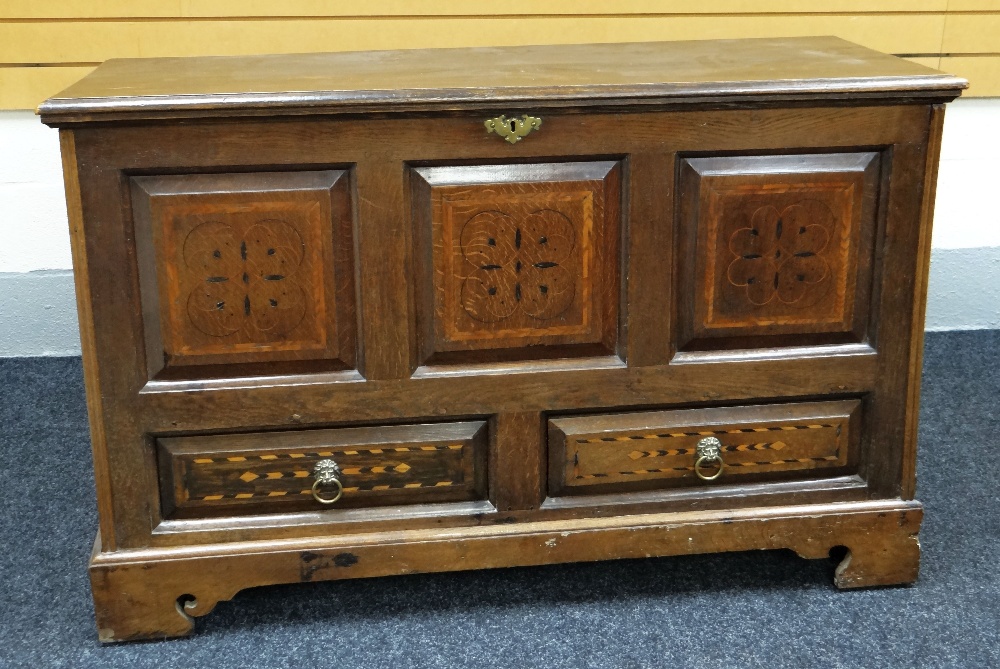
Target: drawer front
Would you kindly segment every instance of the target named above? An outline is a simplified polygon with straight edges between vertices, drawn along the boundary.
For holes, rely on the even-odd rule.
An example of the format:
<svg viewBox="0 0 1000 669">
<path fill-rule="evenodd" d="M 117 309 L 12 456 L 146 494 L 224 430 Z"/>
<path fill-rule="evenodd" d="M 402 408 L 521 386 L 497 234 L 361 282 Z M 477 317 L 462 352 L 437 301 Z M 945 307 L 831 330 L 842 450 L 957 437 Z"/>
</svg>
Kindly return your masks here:
<svg viewBox="0 0 1000 669">
<path fill-rule="evenodd" d="M 664 411 L 563 418 L 549 420 L 550 476 L 550 495 L 629 491 L 688 485 L 703 485 L 772 480 L 843 473 L 856 464 L 860 402 L 856 400 Z M 721 473 L 717 458 L 707 457 L 697 469 L 706 477 L 720 474 L 709 482 L 696 475 L 697 460 L 705 451 L 699 451 L 699 441 L 718 439 Z"/>
<path fill-rule="evenodd" d="M 269 433 L 165 438 L 157 439 L 160 471 L 163 517 L 179 517 L 333 509 L 486 499 L 486 422 L 472 421 L 443 424 L 365 427 Z M 343 494 L 334 504 L 326 505 L 313 498 L 317 462 L 335 461 Z M 318 491 L 321 497 L 332 498 L 337 488 L 325 484 Z"/>
</svg>

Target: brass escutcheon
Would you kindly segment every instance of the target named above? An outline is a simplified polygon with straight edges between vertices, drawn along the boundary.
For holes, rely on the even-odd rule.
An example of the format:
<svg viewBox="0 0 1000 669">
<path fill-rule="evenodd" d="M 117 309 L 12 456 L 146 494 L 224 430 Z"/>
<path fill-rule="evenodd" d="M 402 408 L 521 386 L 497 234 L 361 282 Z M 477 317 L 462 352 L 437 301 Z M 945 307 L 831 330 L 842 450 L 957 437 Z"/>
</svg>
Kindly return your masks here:
<svg viewBox="0 0 1000 669">
<path fill-rule="evenodd" d="M 335 461 L 331 459 L 326 459 L 317 462 L 313 470 L 313 474 L 315 479 L 311 489 L 312 495 L 315 500 L 323 504 L 332 504 L 338 501 L 343 495 L 343 485 L 340 479 L 340 471 L 339 467 Z M 320 490 L 330 486 L 335 486 L 336 491 L 333 497 L 324 497 Z"/>
<path fill-rule="evenodd" d="M 508 119 L 504 114 L 500 116 L 485 120 L 484 124 L 488 132 L 493 132 L 502 137 L 508 142 L 512 144 L 516 143 L 535 129 L 539 129 L 542 123 L 542 119 L 537 117 L 523 115 L 519 118 L 514 118 Z"/>
<path fill-rule="evenodd" d="M 694 467 L 695 474 L 701 479 L 707 481 L 711 481 L 716 479 L 722 474 L 724 467 L 724 462 L 721 456 L 722 444 L 718 438 L 714 437 L 707 437 L 702 439 L 697 443 L 695 455 L 696 459 Z M 713 463 L 717 463 L 718 469 L 714 474 L 707 475 L 702 472 L 702 468 Z"/>
</svg>

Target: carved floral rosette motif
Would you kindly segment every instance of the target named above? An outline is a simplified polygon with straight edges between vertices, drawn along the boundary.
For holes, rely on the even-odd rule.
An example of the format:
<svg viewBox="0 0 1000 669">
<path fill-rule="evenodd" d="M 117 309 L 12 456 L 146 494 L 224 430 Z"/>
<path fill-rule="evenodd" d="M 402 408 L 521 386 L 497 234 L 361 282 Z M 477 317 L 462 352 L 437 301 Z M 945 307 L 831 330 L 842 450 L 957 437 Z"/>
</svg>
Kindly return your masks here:
<svg viewBox="0 0 1000 669">
<path fill-rule="evenodd" d="M 724 190 L 713 194 L 708 271 L 706 278 L 706 324 L 712 327 L 755 327 L 773 325 L 844 323 L 849 322 L 853 287 L 851 272 L 854 261 L 851 247 L 857 203 L 852 185 L 834 182 L 825 184 L 786 185 L 772 192 L 766 189 Z"/>
<path fill-rule="evenodd" d="M 334 269 L 324 261 L 330 256 L 321 235 L 320 205 L 314 202 L 258 203 L 247 198 L 237 203 L 205 199 L 194 204 L 164 203 L 158 211 L 162 221 L 161 256 L 162 304 L 168 308 L 169 319 L 163 348 L 171 355 L 208 362 L 207 356 L 235 355 L 263 360 L 276 353 L 326 350 L 335 324 L 328 298 L 327 279 Z"/>
<path fill-rule="evenodd" d="M 304 361 L 314 361 L 327 370 L 353 367 L 355 343 L 352 212 L 348 180 L 340 170 L 134 176 L 130 182 L 142 300 L 148 373 L 184 377 L 216 372 L 206 365 L 261 365 L 253 373 L 276 373 Z"/>
<path fill-rule="evenodd" d="M 499 345 L 505 340 L 517 346 L 528 338 L 586 335 L 594 325 L 593 297 L 595 273 L 592 243 L 594 220 L 594 193 L 583 189 L 530 193 L 490 193 L 490 197 L 460 198 L 445 201 L 445 215 L 449 218 L 445 237 L 447 266 L 442 266 L 444 283 L 444 328 L 447 338 L 454 341 L 477 341 Z"/>
<path fill-rule="evenodd" d="M 816 200 L 805 199 L 780 209 L 770 205 L 761 206 L 752 213 L 748 226 L 737 229 L 729 238 L 729 250 L 732 255 L 727 271 L 727 278 L 732 285 L 746 288 L 746 300 L 757 306 L 764 306 L 773 300 L 800 308 L 812 305 L 821 299 L 830 288 L 831 270 L 824 256 L 836 221 L 828 206 Z"/>
<path fill-rule="evenodd" d="M 676 332 L 679 350 L 854 343 L 863 342 L 870 334 L 867 326 L 872 315 L 873 273 L 878 263 L 878 215 L 883 206 L 881 161 L 877 152 L 850 152 L 695 157 L 682 159 L 678 177 L 679 192 L 677 250 Z"/>
<path fill-rule="evenodd" d="M 465 223 L 461 232 L 460 247 L 463 258 L 474 270 L 462 281 L 461 304 L 466 313 L 475 320 L 484 323 L 502 323 L 518 311 L 541 322 L 556 318 L 567 310 L 573 302 L 577 283 L 571 269 L 578 251 L 573 223 L 566 215 L 552 209 L 540 209 L 531 212 L 522 221 L 500 211 L 487 211 L 476 214 Z"/>
<path fill-rule="evenodd" d="M 188 234 L 183 245 L 184 269 L 197 277 L 198 282 L 188 294 L 186 302 L 186 314 L 193 326 L 206 335 L 224 338 L 242 331 L 252 340 L 260 340 L 289 333 L 302 321 L 306 311 L 305 294 L 297 273 L 302 264 L 306 248 L 301 236 L 292 226 L 280 220 L 266 219 L 249 225 L 242 230 L 221 221 L 201 223 Z"/>
</svg>

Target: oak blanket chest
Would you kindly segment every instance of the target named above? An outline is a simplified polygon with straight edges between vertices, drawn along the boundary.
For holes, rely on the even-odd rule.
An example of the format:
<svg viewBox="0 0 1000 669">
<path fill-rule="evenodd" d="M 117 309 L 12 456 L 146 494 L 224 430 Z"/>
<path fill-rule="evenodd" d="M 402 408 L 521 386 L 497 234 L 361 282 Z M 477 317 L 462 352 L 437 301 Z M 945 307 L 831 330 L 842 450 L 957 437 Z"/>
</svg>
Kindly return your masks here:
<svg viewBox="0 0 1000 669">
<path fill-rule="evenodd" d="M 834 576 L 840 588 L 905 583 L 917 577 L 922 507 L 914 498 L 917 412 L 932 209 L 944 104 L 960 94 L 965 81 L 830 37 L 111 61 L 39 108 L 43 122 L 61 129 L 100 520 L 90 571 L 102 641 L 186 635 L 197 617 L 246 587 L 301 581 L 705 552 L 788 548 L 809 559 L 848 549 Z"/>
</svg>

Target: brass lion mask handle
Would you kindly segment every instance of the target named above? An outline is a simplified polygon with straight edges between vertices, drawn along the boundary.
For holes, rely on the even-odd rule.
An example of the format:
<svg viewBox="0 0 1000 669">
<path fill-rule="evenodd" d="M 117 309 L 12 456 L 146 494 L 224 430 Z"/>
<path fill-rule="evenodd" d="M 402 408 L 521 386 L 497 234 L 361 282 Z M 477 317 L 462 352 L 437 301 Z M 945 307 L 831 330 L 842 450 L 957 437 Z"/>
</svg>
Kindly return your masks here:
<svg viewBox="0 0 1000 669">
<path fill-rule="evenodd" d="M 532 131 L 540 128 L 543 119 L 527 115 L 523 115 L 519 118 L 512 118 L 508 119 L 504 114 L 500 116 L 486 120 L 484 124 L 488 132 L 493 132 L 502 137 L 509 143 L 514 144 L 518 142 Z"/>
<path fill-rule="evenodd" d="M 313 498 L 318 502 L 328 505 L 336 502 L 343 496 L 343 485 L 340 479 L 340 468 L 333 459 L 325 459 L 317 462 L 313 470 L 315 480 L 311 489 Z"/>
<path fill-rule="evenodd" d="M 711 481 L 716 479 L 722 474 L 724 467 L 724 462 L 721 456 L 722 444 L 718 438 L 714 437 L 707 437 L 702 439 L 697 443 L 695 455 L 696 459 L 694 467 L 695 474 L 701 479 L 707 481 Z M 711 466 L 717 465 L 717 470 L 712 473 Z"/>
</svg>

